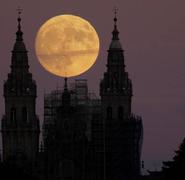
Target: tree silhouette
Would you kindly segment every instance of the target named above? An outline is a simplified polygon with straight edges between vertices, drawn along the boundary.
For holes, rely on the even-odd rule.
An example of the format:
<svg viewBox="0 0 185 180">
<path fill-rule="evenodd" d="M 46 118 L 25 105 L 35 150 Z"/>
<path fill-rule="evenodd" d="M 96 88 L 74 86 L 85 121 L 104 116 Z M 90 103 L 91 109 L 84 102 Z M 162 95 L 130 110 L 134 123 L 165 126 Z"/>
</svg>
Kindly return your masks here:
<svg viewBox="0 0 185 180">
<path fill-rule="evenodd" d="M 163 167 L 162 169 L 164 177 L 164 180 L 185 179 L 185 137 L 182 143 L 179 148 L 179 150 L 175 151 L 175 156 L 174 156 L 172 161 L 169 161 L 163 162 Z"/>
</svg>

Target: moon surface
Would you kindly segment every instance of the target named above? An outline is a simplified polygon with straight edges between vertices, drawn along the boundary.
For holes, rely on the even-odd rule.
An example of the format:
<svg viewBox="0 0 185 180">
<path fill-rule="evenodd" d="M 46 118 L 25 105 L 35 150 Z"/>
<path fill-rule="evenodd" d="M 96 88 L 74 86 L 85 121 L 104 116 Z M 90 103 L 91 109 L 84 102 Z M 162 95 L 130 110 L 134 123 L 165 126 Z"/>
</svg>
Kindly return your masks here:
<svg viewBox="0 0 185 180">
<path fill-rule="evenodd" d="M 35 44 L 36 54 L 42 66 L 48 71 L 58 76 L 65 77 L 70 77 L 79 75 L 83 73 L 93 66 L 96 60 L 98 55 L 100 46 L 98 34 L 94 28 L 89 22 L 82 18 L 77 16 L 71 15 L 60 15 L 52 18 L 45 22 L 40 28 L 38 32 L 36 37 Z"/>
</svg>

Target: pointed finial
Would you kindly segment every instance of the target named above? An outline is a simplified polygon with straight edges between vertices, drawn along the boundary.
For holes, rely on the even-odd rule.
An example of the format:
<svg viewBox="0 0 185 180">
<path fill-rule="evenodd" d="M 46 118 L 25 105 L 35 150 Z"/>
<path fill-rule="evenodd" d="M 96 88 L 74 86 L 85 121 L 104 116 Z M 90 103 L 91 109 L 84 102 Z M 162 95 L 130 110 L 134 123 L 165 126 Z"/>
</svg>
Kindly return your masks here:
<svg viewBox="0 0 185 180">
<path fill-rule="evenodd" d="M 64 80 L 65 80 L 64 86 L 64 90 L 67 90 L 68 88 L 67 83 L 67 79 L 66 76 Z"/>
<path fill-rule="evenodd" d="M 70 106 L 70 102 L 71 102 L 70 98 L 71 94 L 70 96 L 70 91 L 68 89 L 67 81 L 67 77 L 65 77 L 64 81 L 65 79 L 64 86 L 64 90 L 62 94 L 62 105 L 65 106 Z"/>
<path fill-rule="evenodd" d="M 116 6 L 114 9 L 115 18 L 114 16 L 115 27 L 117 24 L 116 25 L 117 22 L 117 16 L 118 8 Z"/>
<path fill-rule="evenodd" d="M 16 34 L 17 34 L 17 41 L 22 41 L 23 40 L 22 37 L 23 34 L 21 30 L 21 23 L 20 25 L 21 21 L 21 17 L 20 17 L 22 13 L 22 10 L 19 6 L 17 10 L 18 14 L 18 19 L 17 17 L 18 25 L 18 30 Z"/>
<path fill-rule="evenodd" d="M 114 15 L 115 13 L 114 20 L 114 29 L 112 33 L 113 35 L 112 40 L 119 40 L 119 36 L 118 38 L 119 33 L 117 27 L 117 16 L 118 8 L 115 7 L 114 10 Z"/>
<path fill-rule="evenodd" d="M 20 8 L 20 7 L 19 5 L 17 9 L 18 13 L 18 14 L 19 19 L 22 12 L 24 10 Z"/>
<path fill-rule="evenodd" d="M 20 16 L 23 10 L 22 10 L 19 6 L 17 10 L 18 12 L 18 20 L 17 18 L 18 22 L 18 29 L 21 30 L 21 24 L 20 26 L 21 18 Z"/>
</svg>

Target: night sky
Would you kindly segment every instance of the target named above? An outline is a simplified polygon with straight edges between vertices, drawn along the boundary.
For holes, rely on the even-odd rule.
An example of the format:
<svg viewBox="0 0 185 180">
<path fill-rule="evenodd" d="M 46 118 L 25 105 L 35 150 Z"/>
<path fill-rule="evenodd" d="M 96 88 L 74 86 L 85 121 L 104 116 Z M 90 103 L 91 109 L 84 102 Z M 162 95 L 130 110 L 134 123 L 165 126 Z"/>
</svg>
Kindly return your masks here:
<svg viewBox="0 0 185 180">
<path fill-rule="evenodd" d="M 160 167 L 162 161 L 171 159 L 174 153 L 185 136 L 185 52 L 185 14 L 184 10 L 185 4 L 185 0 L 85 0 L 8 0 L 1 0 L 0 5 L 0 96 L 0 115 L 4 115 L 3 81 L 7 79 L 7 74 L 10 70 L 9 66 L 11 61 L 11 52 L 15 39 L 15 33 L 17 29 L 17 14 L 16 10 L 19 5 L 23 9 L 22 20 L 22 27 L 24 34 L 24 41 L 29 52 L 29 59 L 30 69 L 34 78 L 37 82 L 38 95 L 37 102 L 37 114 L 43 119 L 43 103 L 44 93 L 56 88 L 57 84 L 63 87 L 63 79 L 55 76 L 45 71 L 39 63 L 35 55 L 34 44 L 36 34 L 40 26 L 48 19 L 54 16 L 64 14 L 71 14 L 83 17 L 89 21 L 96 29 L 100 37 L 101 48 L 99 57 L 95 65 L 87 72 L 77 78 L 88 78 L 89 89 L 95 92 L 99 96 L 99 83 L 105 69 L 107 57 L 107 51 L 111 38 L 111 33 L 113 29 L 113 10 L 114 6 L 118 6 L 118 28 L 120 32 L 120 37 L 125 53 L 126 70 L 128 71 L 133 83 L 134 96 L 133 99 L 133 112 L 143 117 L 144 131 L 144 140 L 142 158 L 146 164 L 146 168 L 154 169 Z"/>
</svg>

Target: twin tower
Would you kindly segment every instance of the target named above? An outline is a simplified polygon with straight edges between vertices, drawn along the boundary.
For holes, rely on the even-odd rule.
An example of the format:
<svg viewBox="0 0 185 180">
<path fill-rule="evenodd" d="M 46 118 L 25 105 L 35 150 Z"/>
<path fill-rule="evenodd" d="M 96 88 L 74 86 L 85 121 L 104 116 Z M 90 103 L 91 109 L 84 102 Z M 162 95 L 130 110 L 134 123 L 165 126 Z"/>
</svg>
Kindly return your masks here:
<svg viewBox="0 0 185 180">
<path fill-rule="evenodd" d="M 112 33 L 112 40 L 108 52 L 107 69 L 100 84 L 100 93 L 101 99 L 100 112 L 97 118 L 92 118 L 91 126 L 92 128 L 91 132 L 92 136 L 88 141 L 88 149 L 86 153 L 91 152 L 88 156 L 92 156 L 91 161 L 87 161 L 90 163 L 92 177 L 96 179 L 116 180 L 127 179 L 134 176 L 139 176 L 140 172 L 140 160 L 142 141 L 142 121 L 140 117 L 133 115 L 131 111 L 132 89 L 132 83 L 128 76 L 128 74 L 125 70 L 124 57 L 124 53 L 119 38 L 119 34 L 117 26 L 117 18 L 115 15 L 114 22 L 114 29 Z M 20 158 L 30 162 L 39 160 L 39 136 L 40 132 L 39 121 L 35 110 L 37 93 L 36 90 L 36 84 L 32 77 L 32 75 L 29 71 L 28 57 L 26 48 L 23 39 L 23 33 L 21 29 L 21 18 L 18 16 L 18 29 L 16 33 L 16 41 L 12 53 L 11 66 L 11 71 L 8 75 L 8 79 L 4 84 L 5 114 L 2 119 L 3 160 L 4 161 L 19 161 Z M 74 175 L 72 179 L 77 179 Z M 83 179 L 83 176 L 78 179 Z M 64 95 L 66 90 L 64 89 Z"/>
<path fill-rule="evenodd" d="M 29 71 L 28 57 L 27 52 L 25 45 L 23 41 L 23 33 L 21 29 L 21 19 L 22 18 L 18 17 L 18 29 L 16 33 L 16 41 L 13 48 L 11 62 L 11 71 L 8 75 L 8 79 L 4 84 L 5 111 L 2 121 L 2 133 L 3 155 L 3 160 L 6 161 L 6 160 L 19 158 L 26 159 L 30 161 L 36 158 L 38 152 L 39 142 L 39 135 L 40 131 L 39 124 L 39 120 L 36 114 L 36 99 L 37 95 L 36 88 L 36 82 L 32 79 L 32 75 Z"/>
</svg>

